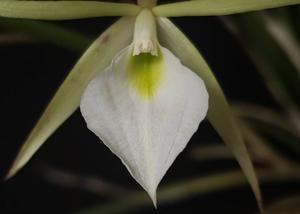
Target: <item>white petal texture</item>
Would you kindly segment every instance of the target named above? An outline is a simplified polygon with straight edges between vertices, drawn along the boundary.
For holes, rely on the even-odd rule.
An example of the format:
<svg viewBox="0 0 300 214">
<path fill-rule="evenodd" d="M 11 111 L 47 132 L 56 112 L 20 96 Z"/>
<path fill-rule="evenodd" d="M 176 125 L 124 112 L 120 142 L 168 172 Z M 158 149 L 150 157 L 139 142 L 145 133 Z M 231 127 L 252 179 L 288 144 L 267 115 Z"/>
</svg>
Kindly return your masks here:
<svg viewBox="0 0 300 214">
<path fill-rule="evenodd" d="M 98 75 L 88 86 L 81 99 L 81 111 L 87 123 L 88 128 L 96 134 L 112 152 L 118 156 L 134 178 L 148 193 L 156 205 L 156 190 L 160 181 L 177 156 L 186 146 L 188 142 L 197 129 L 201 121 L 205 118 L 208 107 L 208 94 L 202 80 L 190 70 L 182 65 L 178 59 L 167 49 L 160 47 L 157 56 L 145 53 L 132 57 L 133 46 L 130 46 L 119 53 L 110 66 Z"/>
</svg>

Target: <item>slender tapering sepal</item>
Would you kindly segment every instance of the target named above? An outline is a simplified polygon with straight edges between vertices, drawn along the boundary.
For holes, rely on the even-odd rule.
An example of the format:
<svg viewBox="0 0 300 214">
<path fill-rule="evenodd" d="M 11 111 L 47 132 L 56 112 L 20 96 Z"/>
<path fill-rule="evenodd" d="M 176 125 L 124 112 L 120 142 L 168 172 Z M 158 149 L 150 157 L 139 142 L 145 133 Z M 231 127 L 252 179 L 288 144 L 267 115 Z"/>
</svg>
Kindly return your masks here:
<svg viewBox="0 0 300 214">
<path fill-rule="evenodd" d="M 89 48 L 80 59 L 56 93 L 27 139 L 19 152 L 7 176 L 7 178 L 11 177 L 27 163 L 32 156 L 55 130 L 78 108 L 82 93 L 89 82 L 96 74 L 109 65 L 114 55 L 129 44 L 132 39 L 133 33 L 132 28 L 133 30 L 134 19 L 130 18 L 122 18 L 103 33 Z"/>
<path fill-rule="evenodd" d="M 258 183 L 253 166 L 248 153 L 241 133 L 238 125 L 230 109 L 230 107 L 225 97 L 221 88 L 208 65 L 196 48 L 176 26 L 171 21 L 166 18 L 158 18 L 158 33 L 161 44 L 170 49 L 175 55 L 181 59 L 183 64 L 189 68 L 202 78 L 210 95 L 208 118 L 211 123 L 235 156 L 244 172 L 253 190 L 258 201 L 259 206 L 262 212 L 262 206 L 260 189 Z"/>
<path fill-rule="evenodd" d="M 300 4 L 300 0 L 194 0 L 190 1 L 185 1 L 167 4 L 159 5 L 153 8 L 154 14 L 158 16 L 168 17 L 185 16 L 204 16 L 227 15 L 239 13 L 255 11 L 273 8 L 285 6 L 292 5 Z"/>
<path fill-rule="evenodd" d="M 5 0 L 0 0 L 0 16 L 4 17 L 21 18 L 35 19 L 46 20 L 60 20 L 77 19 L 97 17 L 104 16 L 134 16 L 138 14 L 140 10 L 138 6 L 133 4 L 117 3 L 104 2 L 94 1 L 31 1 Z"/>
</svg>

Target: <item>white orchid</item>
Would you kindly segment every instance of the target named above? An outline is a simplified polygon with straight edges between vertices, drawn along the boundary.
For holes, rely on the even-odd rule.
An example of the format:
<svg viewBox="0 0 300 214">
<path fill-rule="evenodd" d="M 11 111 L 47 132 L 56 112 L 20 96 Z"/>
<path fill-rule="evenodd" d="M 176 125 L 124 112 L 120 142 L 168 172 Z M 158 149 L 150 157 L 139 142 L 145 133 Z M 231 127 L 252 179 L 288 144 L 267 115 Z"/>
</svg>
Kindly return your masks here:
<svg viewBox="0 0 300 214">
<path fill-rule="evenodd" d="M 88 128 L 96 134 L 110 150 L 118 156 L 131 174 L 142 187 L 146 190 L 156 205 L 156 190 L 159 183 L 180 152 L 184 149 L 206 114 L 209 120 L 235 155 L 251 185 L 260 203 L 260 193 L 254 171 L 240 132 L 221 89 L 206 63 L 192 43 L 165 16 L 174 16 L 225 15 L 295 4 L 299 4 L 300 0 L 225 0 L 204 0 L 186 1 L 162 5 L 156 5 L 156 0 L 138 0 L 137 4 L 108 3 L 92 1 L 1 1 L 0 2 L 0 16 L 35 19 L 54 20 L 85 18 L 103 16 L 125 16 L 115 23 L 96 40 L 77 63 L 50 103 L 42 116 L 21 149 L 8 175 L 10 177 L 26 164 L 31 157 L 55 130 L 80 106 L 82 114 L 86 121 Z"/>
<path fill-rule="evenodd" d="M 203 82 L 196 74 L 186 67 L 167 49 L 159 45 L 156 35 L 155 20 L 152 14 L 148 9 L 143 9 L 136 19 L 133 43 L 124 49 L 115 56 L 111 65 L 98 74 L 88 85 L 81 99 L 81 111 L 90 129 L 120 158 L 130 173 L 148 193 L 156 205 L 156 189 L 160 181 L 179 153 L 183 150 L 205 116 L 208 108 L 208 95 Z"/>
</svg>

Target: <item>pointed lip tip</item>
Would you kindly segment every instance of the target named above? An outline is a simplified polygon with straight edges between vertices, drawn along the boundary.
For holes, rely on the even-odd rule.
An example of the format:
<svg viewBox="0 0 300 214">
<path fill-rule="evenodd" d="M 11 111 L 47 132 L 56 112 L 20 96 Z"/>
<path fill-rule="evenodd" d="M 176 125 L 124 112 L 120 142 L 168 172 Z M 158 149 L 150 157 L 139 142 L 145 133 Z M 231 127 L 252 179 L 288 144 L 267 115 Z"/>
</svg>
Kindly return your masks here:
<svg viewBox="0 0 300 214">
<path fill-rule="evenodd" d="M 152 192 L 154 193 L 148 193 L 151 200 L 156 210 L 157 208 L 157 202 L 156 191 Z"/>
<path fill-rule="evenodd" d="M 152 201 L 155 209 L 157 209 L 157 202 L 156 198 L 151 198 Z"/>
</svg>

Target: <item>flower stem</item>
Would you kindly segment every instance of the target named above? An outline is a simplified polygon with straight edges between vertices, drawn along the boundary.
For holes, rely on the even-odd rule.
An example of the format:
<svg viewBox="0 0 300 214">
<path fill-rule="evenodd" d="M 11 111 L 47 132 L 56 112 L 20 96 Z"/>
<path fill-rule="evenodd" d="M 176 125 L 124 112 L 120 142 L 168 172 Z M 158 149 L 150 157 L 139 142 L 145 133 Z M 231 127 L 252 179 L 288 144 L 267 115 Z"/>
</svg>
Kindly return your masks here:
<svg viewBox="0 0 300 214">
<path fill-rule="evenodd" d="M 141 6 L 143 8 L 152 8 L 152 7 L 156 6 L 157 2 L 157 0 L 138 0 L 137 2 L 139 6 Z"/>
</svg>

